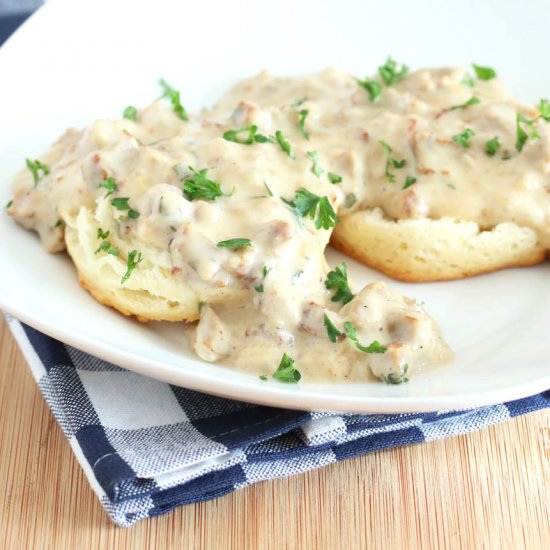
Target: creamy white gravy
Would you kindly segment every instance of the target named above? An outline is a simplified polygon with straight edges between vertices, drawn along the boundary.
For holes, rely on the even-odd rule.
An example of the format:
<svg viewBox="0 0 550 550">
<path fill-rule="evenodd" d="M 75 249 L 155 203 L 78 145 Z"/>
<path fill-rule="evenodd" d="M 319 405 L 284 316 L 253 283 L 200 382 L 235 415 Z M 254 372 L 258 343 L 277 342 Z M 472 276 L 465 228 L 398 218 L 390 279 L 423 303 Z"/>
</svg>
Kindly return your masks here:
<svg viewBox="0 0 550 550">
<path fill-rule="evenodd" d="M 68 130 L 40 160 L 50 168 L 35 186 L 29 170 L 18 175 L 10 213 L 20 224 L 37 231 L 48 251 L 64 249 L 62 220 L 74 218 L 82 206 L 92 210 L 114 197 L 127 197 L 140 217 L 126 220 L 124 237 L 144 254 L 167 250 L 175 274 L 194 290 L 202 315 L 191 335 L 194 350 L 206 361 L 219 361 L 261 374 L 273 374 L 284 352 L 294 359 L 296 368 L 309 380 L 339 381 L 368 379 L 370 372 L 387 381 L 401 381 L 417 370 L 449 361 L 451 354 L 431 319 L 420 306 L 378 282 L 368 286 L 344 306 L 331 300 L 335 293 L 324 286 L 329 270 L 323 254 L 331 229 L 316 228 L 314 220 L 300 216 L 283 200 L 292 201 L 300 187 L 328 200 L 338 215 L 379 206 L 389 219 L 450 216 L 479 223 L 484 229 L 509 220 L 534 229 L 543 245 L 550 248 L 550 196 L 549 192 L 550 134 L 544 119 L 533 123 L 540 137 L 528 140 L 521 152 L 516 151 L 516 113 L 532 119 L 539 115 L 536 109 L 519 105 L 495 79 L 464 85 L 465 70 L 440 69 L 416 71 L 394 86 L 384 87 L 380 99 L 374 104 L 355 78 L 332 69 L 306 78 L 282 79 L 263 73 L 236 86 L 213 108 L 191 116 L 189 121 L 181 121 L 164 100 L 138 111 L 137 120 L 96 121 L 85 131 Z M 212 200 L 188 200 L 182 192 L 182 181 L 192 176 L 191 167 L 196 170 L 208 169 L 208 178 L 219 183 L 224 194 Z M 276 142 L 239 144 L 223 138 L 224 132 L 253 125 L 262 136 L 273 136 L 279 130 L 292 147 L 292 157 Z M 367 346 L 375 340 L 387 349 L 384 353 L 365 353 L 344 335 L 331 343 L 323 320 L 326 314 L 341 333 L 345 322 L 354 324 L 358 343 Z M 237 250 L 219 248 L 217 242 L 235 238 L 250 238 L 251 246 Z M 107 199 L 100 183 L 110 176 L 117 182 L 118 190 Z M 486 154 L 486 142 L 498 135 L 501 148 L 491 157 Z M 468 129 L 474 132 L 464 148 L 452 138 Z M 223 300 L 223 288 L 238 289 L 231 300 Z M 388 150 L 380 142 L 390 145 L 397 167 L 388 163 Z M 474 98 L 479 102 L 452 110 Z M 408 177 L 416 181 L 403 190 Z M 329 173 L 342 180 L 332 184 Z M 317 155 L 317 175 L 312 158 Z"/>
</svg>

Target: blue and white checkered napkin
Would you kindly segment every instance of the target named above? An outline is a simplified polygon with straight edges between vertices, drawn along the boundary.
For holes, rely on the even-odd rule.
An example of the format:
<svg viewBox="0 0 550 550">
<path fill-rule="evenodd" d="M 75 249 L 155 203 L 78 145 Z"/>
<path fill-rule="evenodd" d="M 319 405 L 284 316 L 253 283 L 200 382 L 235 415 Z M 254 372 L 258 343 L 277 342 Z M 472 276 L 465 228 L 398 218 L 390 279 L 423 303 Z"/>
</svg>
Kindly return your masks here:
<svg viewBox="0 0 550 550">
<path fill-rule="evenodd" d="M 258 481 L 296 474 L 350 457 L 385 448 L 433 440 L 472 431 L 524 413 L 550 406 L 550 391 L 521 400 L 459 412 L 387 415 L 343 415 L 283 410 L 222 399 L 163 383 L 120 368 L 65 345 L 9 318 L 8 322 L 29 363 L 44 396 L 67 437 L 92 486 L 111 518 L 120 526 L 128 526 L 143 518 L 162 514 L 182 505 L 215 498 Z"/>
</svg>

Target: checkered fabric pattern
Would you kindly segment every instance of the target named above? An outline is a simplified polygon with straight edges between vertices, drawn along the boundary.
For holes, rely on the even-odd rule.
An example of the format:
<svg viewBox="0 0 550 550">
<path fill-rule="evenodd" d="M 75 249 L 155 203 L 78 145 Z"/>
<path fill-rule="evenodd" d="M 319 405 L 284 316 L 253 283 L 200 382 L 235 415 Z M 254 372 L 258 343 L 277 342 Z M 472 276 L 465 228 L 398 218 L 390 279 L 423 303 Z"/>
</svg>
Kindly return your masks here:
<svg viewBox="0 0 550 550">
<path fill-rule="evenodd" d="M 128 526 L 144 518 L 163 514 L 181 505 L 215 498 L 258 481 L 296 474 L 354 456 L 386 448 L 433 440 L 470 432 L 521 414 L 550 406 L 550 391 L 521 400 L 464 411 L 390 415 L 368 415 L 316 413 L 271 408 L 219 398 L 163 383 L 114 366 L 53 339 L 9 317 L 9 325 L 27 360 L 45 398 L 68 439 L 88 479 L 110 517 L 120 526 Z"/>
</svg>

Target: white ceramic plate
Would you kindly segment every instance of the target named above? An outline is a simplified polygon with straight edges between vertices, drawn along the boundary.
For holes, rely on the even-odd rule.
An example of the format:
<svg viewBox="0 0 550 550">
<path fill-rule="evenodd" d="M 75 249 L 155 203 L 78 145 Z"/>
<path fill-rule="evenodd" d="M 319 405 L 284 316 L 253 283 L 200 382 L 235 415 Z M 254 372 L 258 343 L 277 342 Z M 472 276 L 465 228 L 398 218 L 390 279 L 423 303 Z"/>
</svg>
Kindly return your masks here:
<svg viewBox="0 0 550 550">
<path fill-rule="evenodd" d="M 312 72 L 333 64 L 360 76 L 373 73 L 389 54 L 414 68 L 443 65 L 466 65 L 473 61 L 496 67 L 501 78 L 525 100 L 535 101 L 550 89 L 550 75 L 539 62 L 550 54 L 550 43 L 524 37 L 525 28 L 531 37 L 544 36 L 550 8 L 538 1 L 536 9 L 527 9 L 518 3 L 465 1 L 444 6 L 439 2 L 312 2 L 159 2 L 109 2 L 49 1 L 0 51 L 0 198 L 5 205 L 11 195 L 10 180 L 27 158 L 40 154 L 68 126 L 82 127 L 97 117 L 116 117 L 127 104 L 145 105 L 158 95 L 157 79 L 163 77 L 182 90 L 185 105 L 192 110 L 213 102 L 229 84 L 265 68 L 285 75 Z M 70 261 L 62 255 L 47 255 L 34 235 L 16 226 L 6 215 L 0 215 L 0 307 L 31 325 L 78 348 L 149 376 L 205 392 L 282 407 L 360 412 L 407 412 L 470 407 L 523 397 L 550 388 L 550 345 L 547 337 L 550 320 L 549 264 L 530 269 L 517 269 L 450 283 L 408 285 L 391 282 L 398 291 L 424 301 L 457 354 L 453 365 L 416 376 L 409 384 L 395 387 L 377 383 L 332 386 L 301 383 L 291 387 L 199 361 L 187 351 L 180 326 L 171 324 L 138 324 L 98 304 L 79 287 Z M 350 272 L 358 286 L 382 276 L 349 260 Z M 328 252 L 331 264 L 342 260 L 338 253 Z"/>
</svg>

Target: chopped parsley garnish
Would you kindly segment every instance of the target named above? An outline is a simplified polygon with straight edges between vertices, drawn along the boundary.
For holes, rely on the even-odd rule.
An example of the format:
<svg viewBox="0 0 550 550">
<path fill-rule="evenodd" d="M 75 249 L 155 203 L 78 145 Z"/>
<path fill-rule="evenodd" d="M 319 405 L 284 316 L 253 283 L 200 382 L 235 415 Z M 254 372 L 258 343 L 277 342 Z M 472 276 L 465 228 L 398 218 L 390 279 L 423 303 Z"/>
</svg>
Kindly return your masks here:
<svg viewBox="0 0 550 550">
<path fill-rule="evenodd" d="M 324 314 L 324 325 L 327 329 L 327 335 L 331 342 L 336 343 L 338 339 L 342 336 L 342 332 L 339 331 L 326 314 Z"/>
<path fill-rule="evenodd" d="M 99 185 L 99 187 L 105 188 L 107 192 L 104 196 L 105 199 L 107 197 L 118 190 L 118 186 L 113 177 L 108 177 L 108 178 L 102 181 Z"/>
<path fill-rule="evenodd" d="M 471 75 L 468 73 L 466 73 L 461 81 L 461 83 L 465 86 L 473 88 L 475 86 L 475 82 Z"/>
<path fill-rule="evenodd" d="M 171 87 L 163 78 L 159 82 L 163 89 L 163 93 L 161 97 L 164 97 L 169 99 L 172 105 L 173 112 L 183 121 L 188 121 L 188 115 L 185 109 L 181 103 L 180 96 L 180 92 Z"/>
<path fill-rule="evenodd" d="M 250 126 L 241 128 L 237 130 L 229 130 L 223 133 L 223 137 L 225 140 L 245 145 L 250 145 L 254 143 L 264 143 L 273 141 L 273 138 L 262 135 L 257 133 L 257 125 L 252 125 Z"/>
<path fill-rule="evenodd" d="M 216 246 L 222 248 L 227 248 L 233 250 L 237 250 L 252 246 L 250 239 L 242 238 L 235 238 L 227 240 L 218 242 Z"/>
<path fill-rule="evenodd" d="M 37 160 L 33 161 L 27 158 L 26 161 L 26 165 L 33 177 L 34 185 L 35 188 L 42 177 L 49 174 L 50 170 L 48 166 L 44 164 Z"/>
<path fill-rule="evenodd" d="M 319 166 L 318 162 L 319 158 L 319 154 L 318 151 L 309 151 L 305 154 L 312 160 L 313 164 L 311 168 L 311 171 L 318 179 L 320 176 L 324 171 L 324 169 Z"/>
<path fill-rule="evenodd" d="M 271 268 L 267 268 L 266 264 L 262 268 L 262 274 L 264 281 L 268 274 L 271 270 Z M 257 292 L 262 293 L 264 292 L 264 287 L 263 283 L 260 284 L 254 287 Z"/>
<path fill-rule="evenodd" d="M 320 199 L 320 197 L 304 188 L 299 189 L 301 190 L 296 191 L 295 200 L 294 202 L 284 201 L 288 204 L 294 207 L 299 214 L 303 217 L 310 215 L 310 219 L 314 219 L 316 209 Z"/>
<path fill-rule="evenodd" d="M 517 113 L 516 118 L 516 148 L 518 152 L 521 152 L 528 138 L 535 140 L 541 137 L 535 127 L 535 123 L 540 119 L 550 122 L 550 105 L 549 101 L 545 99 L 541 99 L 539 105 L 539 116 L 533 119 L 529 119 L 520 113 Z M 524 123 L 529 129 L 529 134 L 522 126 Z"/>
<path fill-rule="evenodd" d="M 334 211 L 332 206 L 327 197 L 325 196 L 320 199 L 319 204 L 318 214 L 316 220 L 315 225 L 317 229 L 323 228 L 324 229 L 328 229 L 334 227 L 336 223 L 340 220 Z"/>
<path fill-rule="evenodd" d="M 135 219 L 139 218 L 140 214 L 139 212 L 131 208 L 129 204 L 129 197 L 118 197 L 110 200 L 110 204 L 120 211 L 127 211 L 128 218 Z"/>
<path fill-rule="evenodd" d="M 516 151 L 521 152 L 528 138 L 535 140 L 540 137 L 534 125 L 537 119 L 537 118 L 530 120 L 520 113 L 517 113 L 516 118 Z M 522 126 L 522 124 L 526 124 L 529 129 L 529 135 Z"/>
<path fill-rule="evenodd" d="M 387 177 L 389 182 L 394 183 L 396 180 L 395 176 L 390 170 L 391 167 L 398 169 L 404 167 L 406 163 L 405 159 L 398 161 L 393 158 L 393 151 L 390 145 L 383 141 L 379 140 L 380 145 L 382 146 L 386 153 L 387 157 L 385 172 L 386 177 Z"/>
<path fill-rule="evenodd" d="M 344 323 L 344 331 L 347 337 L 354 342 L 356 348 L 363 352 L 368 353 L 374 353 L 378 354 L 385 353 L 387 349 L 386 347 L 382 345 L 375 339 L 369 346 L 363 346 L 358 340 L 356 334 L 356 327 L 350 322 L 348 321 Z"/>
<path fill-rule="evenodd" d="M 390 86 L 396 84 L 401 81 L 407 76 L 409 69 L 407 65 L 402 65 L 399 69 L 397 64 L 390 56 L 386 62 L 383 66 L 379 67 L 378 71 L 382 79 L 386 86 Z"/>
<path fill-rule="evenodd" d="M 105 252 L 112 255 L 117 256 L 119 255 L 119 247 L 112 247 L 109 241 L 107 240 L 110 234 L 110 231 L 104 231 L 100 228 L 98 228 L 97 233 L 97 239 L 103 239 L 101 243 L 94 253 L 97 254 L 101 251 Z"/>
<path fill-rule="evenodd" d="M 356 348 L 365 353 L 375 353 L 380 354 L 386 352 L 387 348 L 375 340 L 368 346 L 363 346 L 358 340 L 356 333 L 356 327 L 350 321 L 344 322 L 344 332 L 340 332 L 326 314 L 324 316 L 324 325 L 327 329 L 327 335 L 331 342 L 336 343 L 339 339 L 341 341 L 343 334 L 355 344 Z"/>
<path fill-rule="evenodd" d="M 267 381 L 268 379 L 267 375 L 263 374 L 265 375 L 261 375 L 260 374 L 259 379 L 263 381 Z"/>
<path fill-rule="evenodd" d="M 409 380 L 406 376 L 408 369 L 408 364 L 405 364 L 402 373 L 395 373 L 393 372 L 387 375 L 383 375 L 381 378 L 386 384 L 396 385 L 409 382 Z"/>
<path fill-rule="evenodd" d="M 13 199 L 12 199 L 10 200 L 9 200 L 5 207 L 7 209 L 9 209 L 13 204 Z"/>
<path fill-rule="evenodd" d="M 294 368 L 294 360 L 284 353 L 282 357 L 279 365 L 277 369 L 273 375 L 273 378 L 282 382 L 289 383 L 297 383 L 301 379 L 301 375 L 299 371 Z"/>
<path fill-rule="evenodd" d="M 124 284 L 129 278 L 133 271 L 142 260 L 143 260 L 141 252 L 138 252 L 137 250 L 133 250 L 128 254 L 127 261 L 127 271 L 123 276 L 121 280 L 121 284 Z"/>
<path fill-rule="evenodd" d="M 463 109 L 474 105 L 480 103 L 480 99 L 475 96 L 472 96 L 469 100 L 462 104 L 456 105 L 453 106 L 449 108 L 450 111 L 459 109 Z"/>
<path fill-rule="evenodd" d="M 188 167 L 193 174 L 193 176 L 188 176 L 184 181 L 183 189 L 185 197 L 189 200 L 214 200 L 224 194 L 219 183 L 208 178 L 207 175 L 209 169 L 207 168 L 196 171 L 190 166 Z"/>
<path fill-rule="evenodd" d="M 273 197 L 274 196 L 272 191 L 266 182 L 264 180 L 263 184 L 266 189 L 269 197 Z"/>
<path fill-rule="evenodd" d="M 381 95 L 382 91 L 382 87 L 380 83 L 375 80 L 366 79 L 362 81 L 357 79 L 358 84 L 366 90 L 369 96 L 370 101 L 374 103 L 378 100 Z"/>
<path fill-rule="evenodd" d="M 334 302 L 338 302 L 340 301 L 344 304 L 346 304 L 352 300 L 354 296 L 349 287 L 347 276 L 347 267 L 346 262 L 342 262 L 341 266 L 337 267 L 328 273 L 325 283 L 325 287 L 329 290 L 336 290 L 334 296 L 330 299 Z"/>
<path fill-rule="evenodd" d="M 463 148 L 466 149 L 470 147 L 469 139 L 476 134 L 472 129 L 468 128 L 463 132 L 452 136 L 453 141 Z"/>
<path fill-rule="evenodd" d="M 342 178 L 341 176 L 337 174 L 332 172 L 328 172 L 328 176 L 329 180 L 332 184 L 337 184 L 342 182 Z"/>
<path fill-rule="evenodd" d="M 416 183 L 417 179 L 415 177 L 411 176 L 407 176 L 403 186 L 402 188 L 403 190 L 406 189 Z"/>
<path fill-rule="evenodd" d="M 303 110 L 298 111 L 298 120 L 299 130 L 303 137 L 307 140 L 309 140 L 309 133 L 305 128 L 305 121 L 309 113 L 309 111 L 305 109 L 301 109 Z"/>
<path fill-rule="evenodd" d="M 123 118 L 126 119 L 133 121 L 136 121 L 137 114 L 137 110 L 135 106 L 129 105 L 124 109 L 123 114 Z"/>
<path fill-rule="evenodd" d="M 496 73 L 493 68 L 481 66 L 476 64 L 471 64 L 475 72 L 476 76 L 479 80 L 483 80 L 485 81 L 490 80 L 496 77 Z"/>
<path fill-rule="evenodd" d="M 501 144 L 498 136 L 495 136 L 495 137 L 489 140 L 485 143 L 485 151 L 487 155 L 487 156 L 492 157 L 497 153 L 501 146 Z"/>
<path fill-rule="evenodd" d="M 199 314 L 203 311 L 202 310 L 207 304 L 206 302 L 201 300 L 198 304 L 198 308 Z"/>
<path fill-rule="evenodd" d="M 278 143 L 283 151 L 292 159 L 295 159 L 295 155 L 293 151 L 290 143 L 284 136 L 280 130 L 277 130 L 275 134 L 275 138 Z"/>
<path fill-rule="evenodd" d="M 545 121 L 550 122 L 550 102 L 546 99 L 541 99 L 539 104 L 540 118 L 544 119 Z"/>
<path fill-rule="evenodd" d="M 333 209 L 331 204 L 326 196 L 320 197 L 313 193 L 302 187 L 296 192 L 294 201 L 282 200 L 287 204 L 293 208 L 300 216 L 305 217 L 309 216 L 311 220 L 315 219 L 315 226 L 318 230 L 319 228 L 328 229 L 332 228 L 339 219 Z"/>
<path fill-rule="evenodd" d="M 60 219 L 59 218 L 54 226 L 54 228 L 57 228 L 62 227 L 63 223 L 64 222 Z"/>
<path fill-rule="evenodd" d="M 95 254 L 97 254 L 101 251 L 106 252 L 106 253 L 111 255 L 118 256 L 119 254 L 119 248 L 117 247 L 112 247 L 109 241 L 105 240 L 104 241 L 103 240 L 97 249 L 96 248 Z"/>
</svg>

